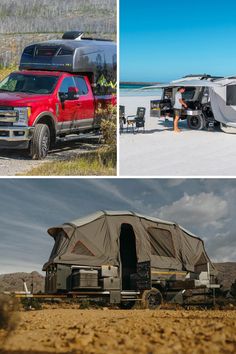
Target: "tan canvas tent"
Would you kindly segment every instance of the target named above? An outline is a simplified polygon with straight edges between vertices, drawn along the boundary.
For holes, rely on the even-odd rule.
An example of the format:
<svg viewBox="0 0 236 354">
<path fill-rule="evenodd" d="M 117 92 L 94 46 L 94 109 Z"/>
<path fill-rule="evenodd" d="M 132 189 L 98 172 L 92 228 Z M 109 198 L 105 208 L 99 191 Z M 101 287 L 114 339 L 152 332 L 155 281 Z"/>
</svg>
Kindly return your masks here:
<svg viewBox="0 0 236 354">
<path fill-rule="evenodd" d="M 211 274 L 216 274 L 215 270 L 205 250 L 203 241 L 174 222 L 170 222 L 128 211 L 99 211 L 94 214 L 51 228 L 47 231 L 56 241 L 49 260 L 44 266 L 45 271 L 50 264 L 59 264 L 83 266 L 100 266 L 104 265 L 119 266 L 122 256 L 122 252 L 121 247 L 125 248 L 125 253 L 130 252 L 128 257 L 133 257 L 134 249 L 137 263 L 150 261 L 152 269 L 178 270 L 183 271 L 200 273 L 202 271 L 210 270 Z"/>
</svg>

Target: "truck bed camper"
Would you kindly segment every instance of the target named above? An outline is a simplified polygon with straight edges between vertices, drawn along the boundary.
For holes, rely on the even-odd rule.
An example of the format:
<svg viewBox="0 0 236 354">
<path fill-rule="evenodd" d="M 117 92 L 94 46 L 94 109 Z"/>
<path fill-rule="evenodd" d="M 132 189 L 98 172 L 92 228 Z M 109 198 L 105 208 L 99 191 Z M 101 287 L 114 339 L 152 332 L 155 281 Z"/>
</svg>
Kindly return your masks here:
<svg viewBox="0 0 236 354">
<path fill-rule="evenodd" d="M 69 134 L 76 134 L 94 132 L 100 129 L 101 118 L 98 111 L 116 103 L 116 43 L 106 40 L 84 38 L 82 32 L 75 31 L 65 33 L 62 39 L 28 45 L 23 51 L 20 62 L 20 70 L 13 72 L 0 83 L 0 149 L 7 148 L 28 149 L 32 158 L 37 159 L 45 158 L 50 147 L 54 145 L 57 137 L 63 137 Z"/>
<path fill-rule="evenodd" d="M 72 31 L 74 32 L 66 32 L 63 36 L 61 40 L 51 40 L 46 42 L 42 42 L 27 46 L 23 51 L 20 62 L 20 70 L 35 70 L 58 71 L 81 74 L 88 76 L 93 89 L 96 94 L 104 94 L 114 92 L 114 87 L 116 83 L 117 79 L 116 75 L 117 63 L 116 44 L 111 40 L 95 39 L 83 37 L 83 32 Z"/>
</svg>

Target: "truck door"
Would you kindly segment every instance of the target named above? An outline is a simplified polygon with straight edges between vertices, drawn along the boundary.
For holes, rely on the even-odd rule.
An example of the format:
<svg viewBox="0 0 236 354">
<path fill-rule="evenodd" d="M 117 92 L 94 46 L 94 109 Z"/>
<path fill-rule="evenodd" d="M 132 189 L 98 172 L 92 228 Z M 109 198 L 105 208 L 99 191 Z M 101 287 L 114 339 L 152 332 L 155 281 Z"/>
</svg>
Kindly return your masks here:
<svg viewBox="0 0 236 354">
<path fill-rule="evenodd" d="M 59 111 L 58 124 L 61 130 L 70 130 L 72 129 L 74 125 L 74 121 L 76 120 L 76 116 L 78 108 L 78 98 L 73 97 L 69 92 L 72 87 L 76 90 L 75 82 L 72 76 L 68 77 L 65 77 L 62 82 L 59 89 L 58 93 L 59 97 Z"/>
<path fill-rule="evenodd" d="M 77 107 L 75 115 L 75 126 L 84 128 L 93 126 L 94 117 L 95 105 L 93 94 L 89 82 L 82 76 L 74 76 L 75 84 L 78 91 L 78 98 Z"/>
</svg>

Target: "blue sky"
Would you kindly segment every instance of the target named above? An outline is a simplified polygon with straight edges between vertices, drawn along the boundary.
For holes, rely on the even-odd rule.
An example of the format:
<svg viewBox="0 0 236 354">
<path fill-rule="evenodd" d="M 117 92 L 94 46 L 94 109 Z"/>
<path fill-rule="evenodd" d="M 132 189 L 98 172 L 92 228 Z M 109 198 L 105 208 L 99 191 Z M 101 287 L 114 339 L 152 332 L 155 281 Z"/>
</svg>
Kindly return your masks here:
<svg viewBox="0 0 236 354">
<path fill-rule="evenodd" d="M 236 74 L 236 47 L 235 43 L 236 31 L 236 23 L 235 19 L 236 9 L 236 2 L 231 0 L 220 1 L 216 0 L 199 0 L 195 2 L 187 0 L 178 1 L 172 0 L 167 1 L 153 0 L 120 0 L 120 75 L 121 81 L 166 81 L 177 78 L 190 73 L 207 73 L 215 75 L 229 75 Z"/>
<path fill-rule="evenodd" d="M 47 235 L 47 228 L 66 222 L 99 210 L 130 210 L 177 222 L 205 240 L 208 255 L 215 261 L 236 261 L 236 220 L 235 216 L 236 204 L 236 180 L 169 179 L 48 179 L 0 179 L 0 238 L 1 242 L 0 253 L 0 273 L 7 273 L 19 271 L 41 271 L 42 265 L 47 261 L 53 245 L 53 239 Z"/>
</svg>

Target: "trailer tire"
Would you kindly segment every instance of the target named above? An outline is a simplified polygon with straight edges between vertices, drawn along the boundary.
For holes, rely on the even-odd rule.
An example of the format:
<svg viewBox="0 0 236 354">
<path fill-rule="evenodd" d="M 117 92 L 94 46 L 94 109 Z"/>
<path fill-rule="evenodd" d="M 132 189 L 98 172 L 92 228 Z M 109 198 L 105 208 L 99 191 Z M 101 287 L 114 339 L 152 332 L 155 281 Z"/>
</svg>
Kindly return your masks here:
<svg viewBox="0 0 236 354">
<path fill-rule="evenodd" d="M 49 127 L 45 124 L 37 124 L 34 129 L 33 136 L 31 141 L 30 152 L 31 157 L 35 160 L 39 160 L 44 159 L 47 155 L 50 145 L 50 132 Z"/>
<path fill-rule="evenodd" d="M 188 116 L 187 119 L 187 124 L 189 129 L 196 130 L 203 130 L 206 126 L 206 121 L 204 115 L 200 114 L 202 115 L 194 116 Z"/>
<path fill-rule="evenodd" d="M 152 288 L 152 289 L 144 291 L 141 298 L 141 307 L 144 309 L 159 309 L 163 301 L 163 298 L 161 293 L 158 289 L 154 288 Z"/>
</svg>

